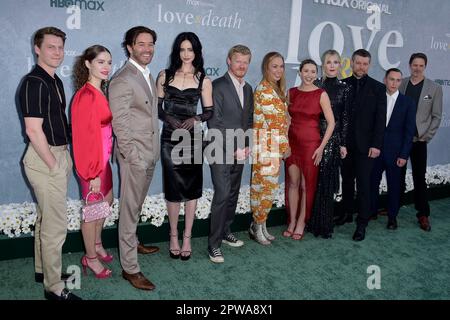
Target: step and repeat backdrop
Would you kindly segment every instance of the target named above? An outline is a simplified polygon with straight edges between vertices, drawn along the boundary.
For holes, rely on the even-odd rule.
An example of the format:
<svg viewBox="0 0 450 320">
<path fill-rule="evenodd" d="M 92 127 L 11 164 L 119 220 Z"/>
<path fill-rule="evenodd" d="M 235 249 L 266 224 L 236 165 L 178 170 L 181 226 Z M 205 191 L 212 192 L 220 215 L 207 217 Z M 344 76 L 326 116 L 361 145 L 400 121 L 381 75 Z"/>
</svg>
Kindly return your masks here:
<svg viewBox="0 0 450 320">
<path fill-rule="evenodd" d="M 429 165 L 450 163 L 450 150 L 448 142 L 450 135 L 450 21 L 448 17 L 450 2 L 446 0 L 376 0 L 372 1 L 362 0 L 167 0 L 2 0 L 0 4 L 0 69 L 2 73 L 0 84 L 0 204 L 33 200 L 25 180 L 21 164 L 26 144 L 24 129 L 19 116 L 17 100 L 17 88 L 22 77 L 31 69 L 35 62 L 32 47 L 32 33 L 43 26 L 56 26 L 67 33 L 64 62 L 57 72 L 64 82 L 68 102 L 74 94 L 71 75 L 75 57 L 91 44 L 103 44 L 112 51 L 114 71 L 120 68 L 127 59 L 120 45 L 126 30 L 137 25 L 146 25 L 158 33 L 154 59 L 149 67 L 154 76 L 167 66 L 171 45 L 177 34 L 184 31 L 196 32 L 203 43 L 206 72 L 213 80 L 227 71 L 226 55 L 230 47 L 239 43 L 247 45 L 253 54 L 247 80 L 254 88 L 261 79 L 261 59 L 268 51 L 279 51 L 286 58 L 286 73 L 289 88 L 298 84 L 297 69 L 301 60 L 310 57 L 320 64 L 320 56 L 323 51 L 333 48 L 342 53 L 343 60 L 342 77 L 351 75 L 349 56 L 355 49 L 364 48 L 370 51 L 373 57 L 370 75 L 381 81 L 385 70 L 396 66 L 409 76 L 408 60 L 412 52 L 425 52 L 430 60 L 426 72 L 427 77 L 441 84 L 444 91 L 444 109 L 441 127 L 429 146 Z M 148 194 L 162 193 L 161 169 L 158 165 Z M 79 195 L 76 179 L 71 179 L 68 197 L 77 199 Z M 208 165 L 204 165 L 204 188 L 212 188 Z M 243 179 L 243 185 L 249 185 L 250 170 L 247 166 Z M 118 188 L 117 166 L 113 165 L 116 197 Z"/>
</svg>

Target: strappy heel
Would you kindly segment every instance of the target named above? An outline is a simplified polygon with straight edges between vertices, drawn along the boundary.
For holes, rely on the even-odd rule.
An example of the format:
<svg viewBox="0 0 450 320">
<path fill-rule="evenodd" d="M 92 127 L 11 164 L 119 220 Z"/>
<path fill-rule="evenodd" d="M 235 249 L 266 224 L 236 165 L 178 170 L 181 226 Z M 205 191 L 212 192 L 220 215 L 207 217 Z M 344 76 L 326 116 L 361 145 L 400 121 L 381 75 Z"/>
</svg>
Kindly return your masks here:
<svg viewBox="0 0 450 320">
<path fill-rule="evenodd" d="M 104 267 L 102 271 L 98 273 L 97 274 L 91 266 L 90 267 L 88 261 L 97 259 L 98 261 L 98 257 L 89 257 L 85 255 L 84 255 L 81 260 L 81 262 L 83 269 L 83 274 L 86 275 L 87 275 L 87 268 L 88 268 L 94 273 L 95 277 L 99 279 L 103 279 L 111 277 L 112 273 L 112 271 L 111 270 Z"/>
<path fill-rule="evenodd" d="M 292 238 L 294 240 L 302 240 L 304 236 L 304 234 L 302 233 L 292 233 L 291 239 Z"/>
<path fill-rule="evenodd" d="M 191 258 L 192 250 L 183 250 L 185 251 L 180 251 L 180 259 L 184 261 L 186 261 L 190 259 Z M 186 236 L 183 231 L 183 240 L 186 239 L 191 239 L 192 236 Z M 183 253 L 188 253 L 188 255 L 183 255 Z"/>
<path fill-rule="evenodd" d="M 296 221 L 295 220 L 293 224 L 294 226 L 291 232 L 289 229 L 289 226 L 293 223 L 290 223 L 285 231 L 283 231 L 282 236 L 287 238 L 291 238 L 294 233 L 294 230 L 296 225 Z"/>
<path fill-rule="evenodd" d="M 302 231 L 302 233 L 296 232 L 295 233 L 295 229 L 292 234 L 291 239 L 296 240 L 302 240 L 304 236 L 306 229 L 305 231 L 306 227 L 307 226 L 305 226 Z"/>
<path fill-rule="evenodd" d="M 293 235 L 293 231 L 289 231 L 287 228 L 284 232 L 283 230 L 282 236 L 283 234 L 283 237 L 289 238 Z"/>
<path fill-rule="evenodd" d="M 169 255 L 172 259 L 176 259 L 180 258 L 181 252 L 181 250 L 179 249 L 170 249 L 170 242 L 169 244 Z M 175 237 L 178 238 L 178 234 L 173 234 L 169 233 L 170 238 L 171 237 Z"/>
<path fill-rule="evenodd" d="M 107 252 L 108 253 L 104 256 L 101 256 L 101 255 L 97 253 L 97 257 L 103 262 L 106 263 L 110 263 L 112 262 L 114 258 L 111 254 Z M 102 246 L 102 242 L 98 242 L 94 244 L 97 248 L 97 246 Z"/>
</svg>

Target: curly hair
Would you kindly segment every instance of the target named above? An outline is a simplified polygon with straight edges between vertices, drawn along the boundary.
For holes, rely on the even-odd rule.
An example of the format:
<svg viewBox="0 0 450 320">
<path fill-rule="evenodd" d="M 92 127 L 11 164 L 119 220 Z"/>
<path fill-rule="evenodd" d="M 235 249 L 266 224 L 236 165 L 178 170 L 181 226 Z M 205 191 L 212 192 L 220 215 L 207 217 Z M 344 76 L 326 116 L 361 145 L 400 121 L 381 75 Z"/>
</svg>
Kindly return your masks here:
<svg viewBox="0 0 450 320">
<path fill-rule="evenodd" d="M 93 45 L 84 50 L 83 54 L 77 57 L 73 69 L 73 79 L 74 87 L 76 91 L 80 89 L 88 80 L 89 76 L 89 70 L 86 66 L 85 61 L 92 62 L 100 53 L 105 52 L 109 53 L 111 55 L 110 51 L 105 47 L 101 45 Z M 102 81 L 102 89 L 104 86 L 106 81 Z"/>
</svg>

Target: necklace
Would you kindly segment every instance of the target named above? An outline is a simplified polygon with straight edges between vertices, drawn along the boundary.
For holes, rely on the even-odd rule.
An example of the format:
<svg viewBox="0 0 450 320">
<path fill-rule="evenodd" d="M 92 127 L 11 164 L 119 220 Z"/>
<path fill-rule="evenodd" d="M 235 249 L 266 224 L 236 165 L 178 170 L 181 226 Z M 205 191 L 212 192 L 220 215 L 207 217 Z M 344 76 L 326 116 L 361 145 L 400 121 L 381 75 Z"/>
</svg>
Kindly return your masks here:
<svg viewBox="0 0 450 320">
<path fill-rule="evenodd" d="M 180 71 L 177 72 L 184 74 L 183 75 L 183 80 L 181 88 L 182 87 L 183 90 L 185 88 L 185 84 L 186 78 L 188 75 L 193 75 L 193 71 L 185 72 L 180 70 Z"/>
</svg>

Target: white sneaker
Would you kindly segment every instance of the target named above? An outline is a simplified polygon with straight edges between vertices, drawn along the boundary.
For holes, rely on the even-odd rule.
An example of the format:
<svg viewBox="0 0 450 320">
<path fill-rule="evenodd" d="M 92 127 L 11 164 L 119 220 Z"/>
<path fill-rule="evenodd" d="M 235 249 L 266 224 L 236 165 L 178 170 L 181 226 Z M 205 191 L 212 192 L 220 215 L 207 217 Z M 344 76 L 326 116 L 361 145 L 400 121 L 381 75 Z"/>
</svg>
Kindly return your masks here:
<svg viewBox="0 0 450 320">
<path fill-rule="evenodd" d="M 222 241 L 222 243 L 224 243 L 232 247 L 240 247 L 244 245 L 244 243 L 243 241 L 238 239 L 231 233 L 230 232 Z"/>
<path fill-rule="evenodd" d="M 213 248 L 212 250 L 208 249 L 209 257 L 212 262 L 217 263 L 222 263 L 224 262 L 224 258 L 221 252 L 220 248 Z"/>
</svg>

